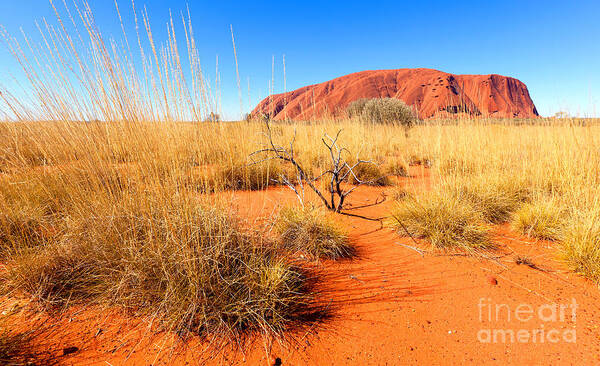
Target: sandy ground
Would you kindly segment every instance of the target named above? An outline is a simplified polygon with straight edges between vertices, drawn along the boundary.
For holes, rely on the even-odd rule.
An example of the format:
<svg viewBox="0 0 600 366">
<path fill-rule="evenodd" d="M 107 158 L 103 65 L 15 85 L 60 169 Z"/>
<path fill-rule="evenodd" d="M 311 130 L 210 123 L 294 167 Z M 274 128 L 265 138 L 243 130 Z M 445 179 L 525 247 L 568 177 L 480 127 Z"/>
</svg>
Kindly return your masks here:
<svg viewBox="0 0 600 366">
<path fill-rule="evenodd" d="M 376 222 L 345 216 L 339 218 L 349 230 L 359 255 L 351 260 L 313 264 L 325 279 L 320 300 L 329 305 L 333 316 L 294 333 L 286 343 L 265 345 L 260 338 L 246 346 L 244 354 L 225 348 L 207 347 L 206 342 L 193 340 L 173 348 L 173 344 L 181 344 L 174 335 L 155 334 L 148 330 L 152 320 L 132 319 L 111 311 L 95 309 L 76 309 L 52 326 L 40 340 L 40 346 L 61 356 L 65 347 L 78 347 L 77 351 L 63 359 L 63 363 L 77 365 L 117 365 L 200 364 L 213 357 L 207 364 L 288 365 L 342 365 L 467 364 L 569 365 L 600 364 L 600 341 L 599 337 L 600 295 L 595 285 L 567 271 L 557 259 L 552 243 L 538 241 L 516 235 L 506 225 L 495 228 L 495 240 L 499 247 L 488 255 L 496 260 L 431 252 L 421 253 L 408 247 L 417 246 L 410 238 L 402 237 Z M 287 188 L 275 188 L 267 191 L 226 193 L 242 215 L 259 223 L 267 222 L 277 206 L 296 199 Z M 369 205 L 386 192 L 389 198 L 382 204 L 356 209 L 351 212 L 372 217 L 386 216 L 393 205 L 391 197 L 394 188 L 362 187 L 351 196 L 353 206 Z M 415 185 L 427 190 L 430 182 L 424 169 L 414 169 L 415 178 L 402 178 L 400 183 Z M 516 258 L 526 256 L 532 260 L 533 266 L 516 263 Z M 419 248 L 429 249 L 426 243 L 420 243 Z"/>
</svg>

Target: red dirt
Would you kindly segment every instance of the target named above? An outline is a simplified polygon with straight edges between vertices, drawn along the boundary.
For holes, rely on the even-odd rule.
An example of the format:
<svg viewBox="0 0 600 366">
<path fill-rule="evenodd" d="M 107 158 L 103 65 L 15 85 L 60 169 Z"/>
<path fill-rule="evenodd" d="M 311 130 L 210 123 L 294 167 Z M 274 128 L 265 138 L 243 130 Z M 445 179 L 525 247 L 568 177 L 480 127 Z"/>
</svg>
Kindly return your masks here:
<svg viewBox="0 0 600 366">
<path fill-rule="evenodd" d="M 444 117 L 454 117 L 465 114 L 472 116 L 507 118 L 533 118 L 539 116 L 525 84 L 514 78 L 494 74 L 490 75 L 455 75 L 436 70 L 420 68 L 416 69 L 382 70 L 357 72 L 319 84 L 304 87 L 287 93 L 270 96 L 261 101 L 253 112 L 270 115 L 279 120 L 285 119 L 306 120 L 328 116 L 336 117 L 344 114 L 345 109 L 351 102 L 361 98 L 391 97 L 399 99 L 416 108 L 421 118 Z"/>
<path fill-rule="evenodd" d="M 408 247 L 417 245 L 409 238 L 401 237 L 378 223 L 357 218 L 341 216 L 339 220 L 349 229 L 359 255 L 354 260 L 321 262 L 316 268 L 326 279 L 320 299 L 332 307 L 335 316 L 295 334 L 292 342 L 264 347 L 259 339 L 249 346 L 244 355 L 226 350 L 204 349 L 206 344 L 193 339 L 174 353 L 171 346 L 178 338 L 174 335 L 151 335 L 145 321 L 95 309 L 81 309 L 62 320 L 44 342 L 59 355 L 65 347 L 77 346 L 81 351 L 68 356 L 66 364 L 124 365 L 199 364 L 210 356 L 216 356 L 209 364 L 271 365 L 279 356 L 282 365 L 328 365 L 465 364 L 565 364 L 596 364 L 600 362 L 598 322 L 600 314 L 600 295 L 595 285 L 565 270 L 556 259 L 552 243 L 532 240 L 515 234 L 505 225 L 497 227 L 494 240 L 499 248 L 488 254 L 497 260 L 430 252 L 423 255 Z M 295 196 L 286 188 L 274 188 L 266 191 L 224 193 L 240 213 L 259 224 L 267 221 L 280 204 L 294 203 Z M 539 341 L 539 330 L 535 342 L 502 341 L 498 335 L 496 343 L 482 343 L 478 338 L 488 329 L 496 329 L 528 332 L 539 328 L 561 337 L 575 329 L 577 343 Z M 542 305 L 571 304 L 573 300 L 577 302 L 576 319 L 571 318 L 572 308 L 566 308 L 564 319 L 543 319 L 536 313 L 526 322 L 514 317 L 518 305 L 538 310 Z M 384 190 L 391 194 L 392 188 L 362 187 L 353 194 L 351 202 L 356 206 L 374 203 Z M 386 215 L 394 204 L 389 200 L 382 204 L 354 210 L 359 214 L 374 217 Z M 420 177 L 399 179 L 401 183 L 427 188 L 429 181 L 422 167 L 414 167 L 411 171 Z M 495 305 L 502 306 L 496 320 Z M 518 257 L 531 261 L 517 264 Z M 420 249 L 429 249 L 425 243 L 419 243 Z M 507 305 L 511 311 L 511 319 L 507 318 Z M 546 308 L 542 315 L 551 316 Z"/>
</svg>

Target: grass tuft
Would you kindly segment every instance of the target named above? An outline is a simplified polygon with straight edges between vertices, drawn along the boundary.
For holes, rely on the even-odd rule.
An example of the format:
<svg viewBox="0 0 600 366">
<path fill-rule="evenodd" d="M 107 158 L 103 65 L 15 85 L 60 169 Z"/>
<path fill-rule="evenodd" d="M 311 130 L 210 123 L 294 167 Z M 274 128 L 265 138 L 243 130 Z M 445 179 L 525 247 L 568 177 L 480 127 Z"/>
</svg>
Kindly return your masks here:
<svg viewBox="0 0 600 366">
<path fill-rule="evenodd" d="M 564 229 L 564 222 L 567 214 L 560 204 L 552 200 L 537 200 L 533 202 L 524 204 L 514 213 L 511 224 L 512 228 L 520 233 L 536 238 L 546 240 L 559 240 Z"/>
<path fill-rule="evenodd" d="M 410 176 L 409 171 L 409 164 L 404 161 L 405 160 L 398 159 L 394 159 L 389 163 L 387 164 L 386 169 L 387 173 L 393 175 L 403 177 L 408 177 Z"/>
<path fill-rule="evenodd" d="M 140 194 L 107 211 L 98 205 L 84 216 L 70 218 L 68 230 L 62 241 L 34 252 L 26 251 L 12 257 L 3 285 L 4 292 L 23 292 L 42 305 L 53 307 L 84 303 L 89 304 L 117 306 L 136 314 L 156 317 L 166 330 L 202 334 L 220 332 L 240 334 L 248 330 L 257 330 L 270 333 L 282 333 L 300 316 L 310 312 L 311 296 L 307 278 L 302 271 L 280 256 L 275 247 L 243 229 L 239 223 L 223 210 L 175 197 L 169 202 L 155 201 Z"/>
<path fill-rule="evenodd" d="M 597 211 L 591 211 L 579 215 L 568 224 L 564 233 L 564 237 L 560 246 L 560 255 L 566 263 L 573 271 L 582 275 L 598 283 L 600 282 L 600 213 Z"/>
<path fill-rule="evenodd" d="M 261 190 L 278 184 L 282 170 L 278 164 L 273 164 L 264 163 L 251 165 L 242 163 L 238 163 L 223 168 L 219 171 L 219 175 L 217 179 L 223 181 L 223 189 L 238 190 Z"/>
<path fill-rule="evenodd" d="M 51 220 L 38 208 L 31 208 L 27 206 L 15 206 L 4 204 L 0 204 L 0 257 L 6 257 L 25 248 L 31 248 L 42 245 L 51 241 L 57 234 L 50 224 Z"/>
<path fill-rule="evenodd" d="M 474 162 L 461 159 L 453 158 L 443 160 L 439 166 L 440 173 L 448 175 L 452 174 L 459 175 L 469 175 L 475 173 L 477 169 L 477 164 Z"/>
<path fill-rule="evenodd" d="M 398 202 L 397 206 L 392 213 L 392 226 L 402 235 L 406 235 L 405 229 L 412 236 L 428 240 L 433 247 L 443 249 L 458 248 L 470 251 L 492 246 L 488 238 L 488 229 L 482 216 L 474 207 L 467 202 L 459 200 L 456 196 L 435 192 L 424 196 L 410 197 Z"/>
<path fill-rule="evenodd" d="M 479 211 L 487 222 L 496 224 L 508 221 L 515 210 L 519 208 L 521 204 L 529 199 L 529 191 L 527 186 L 523 180 L 515 179 L 508 179 L 508 177 L 498 176 L 470 176 L 472 177 L 454 179 L 449 181 L 444 188 L 449 190 L 455 195 L 457 199 L 469 202 L 475 209 Z"/>
<path fill-rule="evenodd" d="M 347 234 L 334 221 L 329 218 L 323 210 L 310 207 L 305 208 L 297 207 L 286 207 L 281 210 L 276 224 L 276 228 L 280 235 L 280 240 L 281 244 L 285 249 L 297 252 L 303 253 L 313 258 L 323 258 L 334 259 L 345 258 L 353 256 L 355 252 L 353 247 L 350 243 Z"/>
<path fill-rule="evenodd" d="M 393 184 L 393 183 L 389 176 L 384 173 L 382 169 L 378 165 L 371 163 L 365 163 L 357 165 L 353 170 L 354 175 L 350 174 L 348 179 L 351 184 L 356 184 L 358 183 L 357 179 L 363 182 L 368 185 L 375 186 L 388 186 Z"/>
</svg>

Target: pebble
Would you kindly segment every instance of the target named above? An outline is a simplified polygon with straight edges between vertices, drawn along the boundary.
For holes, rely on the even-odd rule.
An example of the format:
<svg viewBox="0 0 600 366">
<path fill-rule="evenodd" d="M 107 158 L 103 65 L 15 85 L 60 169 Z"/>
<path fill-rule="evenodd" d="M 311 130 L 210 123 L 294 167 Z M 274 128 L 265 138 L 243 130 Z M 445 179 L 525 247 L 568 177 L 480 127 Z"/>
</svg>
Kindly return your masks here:
<svg viewBox="0 0 600 366">
<path fill-rule="evenodd" d="M 68 347 L 63 349 L 63 355 L 68 355 L 79 351 L 79 348 L 74 346 L 72 347 Z"/>
</svg>

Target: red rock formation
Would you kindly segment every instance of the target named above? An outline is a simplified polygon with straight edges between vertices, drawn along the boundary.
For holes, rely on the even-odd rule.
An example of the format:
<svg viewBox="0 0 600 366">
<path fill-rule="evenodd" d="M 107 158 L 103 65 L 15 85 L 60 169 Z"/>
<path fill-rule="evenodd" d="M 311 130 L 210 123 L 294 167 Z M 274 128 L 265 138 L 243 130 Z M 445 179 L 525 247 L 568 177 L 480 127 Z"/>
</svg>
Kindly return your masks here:
<svg viewBox="0 0 600 366">
<path fill-rule="evenodd" d="M 473 116 L 508 118 L 530 118 L 539 116 L 525 84 L 514 78 L 498 75 L 455 75 L 431 69 L 410 69 L 364 71 L 347 75 L 319 84 L 304 87 L 287 93 L 270 96 L 261 101 L 253 112 L 273 115 L 275 119 L 288 119 L 306 120 L 327 116 L 342 116 L 349 103 L 360 98 L 392 97 L 400 99 L 416 108 L 421 118 L 456 116 L 463 113 Z"/>
</svg>

